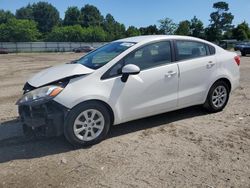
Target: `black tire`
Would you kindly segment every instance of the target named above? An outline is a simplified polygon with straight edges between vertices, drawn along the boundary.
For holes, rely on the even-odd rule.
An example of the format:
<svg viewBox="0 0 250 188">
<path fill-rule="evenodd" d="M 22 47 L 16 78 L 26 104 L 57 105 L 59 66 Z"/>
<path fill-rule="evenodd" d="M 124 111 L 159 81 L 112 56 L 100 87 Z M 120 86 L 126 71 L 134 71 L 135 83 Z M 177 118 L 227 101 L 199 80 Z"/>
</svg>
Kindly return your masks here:
<svg viewBox="0 0 250 188">
<path fill-rule="evenodd" d="M 241 52 L 242 56 L 246 56 L 246 52 L 242 51 Z"/>
<path fill-rule="evenodd" d="M 208 93 L 208 95 L 206 101 L 203 106 L 208 112 L 215 113 L 223 110 L 227 104 L 229 99 L 230 91 L 229 87 L 227 83 L 223 81 L 218 81 L 214 83 L 210 89 Z M 226 90 L 227 94 L 226 99 L 223 105 L 219 107 L 216 107 L 212 101 L 212 97 L 215 90 L 215 89 L 219 87 L 219 86 L 223 86 Z"/>
<path fill-rule="evenodd" d="M 64 127 L 64 134 L 67 140 L 73 145 L 77 147 L 93 145 L 98 143 L 104 139 L 108 133 L 111 123 L 110 113 L 109 113 L 108 109 L 104 105 L 99 102 L 86 102 L 82 103 L 73 108 L 69 113 L 66 119 Z M 98 110 L 103 116 L 105 121 L 104 123 L 104 127 L 99 136 L 94 139 L 90 141 L 85 141 L 81 140 L 75 135 L 74 130 L 74 123 L 79 114 L 89 109 L 91 109 Z"/>
</svg>

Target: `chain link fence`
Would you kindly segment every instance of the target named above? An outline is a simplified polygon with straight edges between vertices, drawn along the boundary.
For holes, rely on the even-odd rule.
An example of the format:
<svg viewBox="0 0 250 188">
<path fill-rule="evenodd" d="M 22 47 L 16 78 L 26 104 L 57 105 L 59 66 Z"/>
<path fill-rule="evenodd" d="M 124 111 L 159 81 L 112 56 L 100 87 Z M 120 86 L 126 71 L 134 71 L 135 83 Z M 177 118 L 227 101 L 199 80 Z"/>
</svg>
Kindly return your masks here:
<svg viewBox="0 0 250 188">
<path fill-rule="evenodd" d="M 27 52 L 69 52 L 73 51 L 74 48 L 76 48 L 84 46 L 90 46 L 96 48 L 105 44 L 107 43 L 101 42 L 94 42 L 90 43 L 84 42 L 0 42 L 0 48 L 6 48 L 10 53 Z"/>
</svg>

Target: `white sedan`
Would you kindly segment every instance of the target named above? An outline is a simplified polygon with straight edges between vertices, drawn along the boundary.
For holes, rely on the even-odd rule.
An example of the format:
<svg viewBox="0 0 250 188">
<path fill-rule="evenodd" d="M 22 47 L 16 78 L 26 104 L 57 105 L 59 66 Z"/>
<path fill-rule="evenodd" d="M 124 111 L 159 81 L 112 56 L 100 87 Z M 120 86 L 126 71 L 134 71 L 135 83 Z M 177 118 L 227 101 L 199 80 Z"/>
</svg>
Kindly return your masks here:
<svg viewBox="0 0 250 188">
<path fill-rule="evenodd" d="M 217 112 L 223 110 L 228 101 L 230 93 L 239 86 L 239 71 L 240 59 L 235 53 L 226 51 L 212 43 L 192 37 L 159 35 L 152 36 L 141 36 L 123 39 L 112 42 L 93 51 L 72 63 L 56 66 L 42 71 L 28 80 L 24 87 L 24 96 L 17 102 L 24 132 L 37 131 L 46 135 L 65 135 L 69 142 L 75 145 L 88 145 L 97 143 L 104 139 L 111 126 L 137 119 L 195 105 L 203 105 L 209 112 Z"/>
</svg>

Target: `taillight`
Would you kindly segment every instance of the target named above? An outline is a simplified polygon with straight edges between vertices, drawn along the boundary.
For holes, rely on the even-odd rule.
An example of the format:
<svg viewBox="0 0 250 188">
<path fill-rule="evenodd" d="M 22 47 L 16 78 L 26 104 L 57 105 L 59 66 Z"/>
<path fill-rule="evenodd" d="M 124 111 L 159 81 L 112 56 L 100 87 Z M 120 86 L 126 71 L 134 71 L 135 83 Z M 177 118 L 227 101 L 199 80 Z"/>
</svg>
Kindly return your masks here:
<svg viewBox="0 0 250 188">
<path fill-rule="evenodd" d="M 235 56 L 234 59 L 238 66 L 240 65 L 240 57 L 239 56 Z"/>
</svg>

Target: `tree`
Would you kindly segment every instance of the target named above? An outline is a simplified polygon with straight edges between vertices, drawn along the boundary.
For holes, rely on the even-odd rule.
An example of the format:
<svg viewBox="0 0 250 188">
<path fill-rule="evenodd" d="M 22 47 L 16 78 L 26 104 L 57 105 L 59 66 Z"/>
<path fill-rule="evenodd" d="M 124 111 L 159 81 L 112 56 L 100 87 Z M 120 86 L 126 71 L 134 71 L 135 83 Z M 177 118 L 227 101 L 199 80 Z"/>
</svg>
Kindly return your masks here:
<svg viewBox="0 0 250 188">
<path fill-rule="evenodd" d="M 22 42 L 37 41 L 40 35 L 39 31 L 38 33 L 37 25 L 34 21 L 28 20 L 22 20 L 12 19 L 7 22 L 8 23 L 2 24 L 0 26 L 0 41 L 11 42 Z"/>
<path fill-rule="evenodd" d="M 223 39 L 232 39 L 232 33 L 233 35 L 232 30 L 227 30 L 229 31 L 224 32 L 223 37 Z"/>
<path fill-rule="evenodd" d="M 140 35 L 140 33 L 139 29 L 135 28 L 137 27 L 131 26 L 129 27 L 128 28 L 126 32 L 126 36 L 129 37 L 131 37 Z"/>
<path fill-rule="evenodd" d="M 176 29 L 176 25 L 170 18 L 167 18 L 159 20 L 160 26 L 160 30 L 165 34 L 170 35 L 174 34 L 174 33 Z"/>
<path fill-rule="evenodd" d="M 84 39 L 86 36 L 86 31 L 79 25 L 73 25 L 75 26 L 71 26 L 57 27 L 59 26 L 54 27 L 52 31 L 48 35 L 46 39 L 47 41 L 60 42 L 79 42 L 84 41 Z"/>
<path fill-rule="evenodd" d="M 104 31 L 102 27 L 98 26 L 92 27 L 94 26 L 89 26 L 91 27 L 86 28 L 86 36 L 84 40 L 86 42 L 102 42 L 106 41 L 106 37 L 107 35 L 105 31 Z"/>
<path fill-rule="evenodd" d="M 205 38 L 205 33 L 203 32 L 205 32 L 203 24 L 201 20 L 199 20 L 195 15 L 191 20 L 190 24 L 191 36 L 201 38 Z"/>
<path fill-rule="evenodd" d="M 68 8 L 65 13 L 64 22 L 63 20 L 64 25 L 75 25 L 80 24 L 80 17 L 81 13 L 79 9 L 76 7 L 68 7 Z"/>
<path fill-rule="evenodd" d="M 115 27 L 115 32 L 114 30 L 115 36 L 114 40 L 126 37 L 126 30 L 125 25 L 120 23 L 116 22 Z"/>
<path fill-rule="evenodd" d="M 34 20 L 38 23 L 38 27 L 39 31 L 44 32 L 42 33 L 49 32 L 50 32 L 54 26 L 56 26 L 59 22 L 59 13 L 57 9 L 53 6 L 50 4 L 46 2 L 39 2 L 37 3 L 32 5 L 33 14 Z"/>
<path fill-rule="evenodd" d="M 115 33 L 117 23 L 114 18 L 111 14 L 107 14 L 104 20 L 103 25 L 104 30 L 108 33 L 107 38 L 106 37 L 107 41 L 111 41 L 115 39 L 116 38 Z"/>
<path fill-rule="evenodd" d="M 93 27 L 91 26 L 87 28 L 83 28 L 79 25 L 73 25 L 75 26 L 70 26 L 54 27 L 51 33 L 47 36 L 46 41 L 61 42 L 99 42 L 106 41 L 106 38 L 107 34 L 103 29 L 102 27 L 97 26 Z"/>
<path fill-rule="evenodd" d="M 232 31 L 232 37 L 238 40 L 242 41 L 250 39 L 250 29 L 248 24 L 244 21 L 235 28 Z"/>
<path fill-rule="evenodd" d="M 15 16 L 9 11 L 0 10 L 0 24 L 7 23 L 8 21 L 9 20 L 14 18 Z"/>
<path fill-rule="evenodd" d="M 120 22 L 117 22 L 111 14 L 107 14 L 105 18 L 103 23 L 103 27 L 107 34 L 106 39 L 108 41 L 116 40 L 117 39 L 124 38 L 126 35 L 126 29 L 124 25 L 119 23 Z"/>
<path fill-rule="evenodd" d="M 17 19 L 25 19 L 34 20 L 33 12 L 33 8 L 29 3 L 26 7 L 22 7 L 22 8 L 16 10 L 16 14 L 15 14 Z"/>
<path fill-rule="evenodd" d="M 141 34 L 144 35 L 151 35 L 160 34 L 158 29 L 156 25 L 150 25 L 147 27 L 142 27 L 139 29 Z"/>
<path fill-rule="evenodd" d="M 191 25 L 190 22 L 187 20 L 183 21 L 181 21 L 178 25 L 177 30 L 176 28 L 175 34 L 180 35 L 184 35 L 189 36 L 191 33 L 191 27 L 190 29 Z"/>
<path fill-rule="evenodd" d="M 81 9 L 81 24 L 83 27 L 96 26 L 101 26 L 103 22 L 103 17 L 97 7 L 88 4 L 86 5 L 82 8 Z"/>
<path fill-rule="evenodd" d="M 218 2 L 213 4 L 213 8 L 217 10 L 216 11 L 211 13 L 210 16 L 211 17 L 210 21 L 210 25 L 208 29 L 207 28 L 208 40 L 217 41 L 221 40 L 222 38 L 223 33 L 228 31 L 232 29 L 233 28 L 232 23 L 234 16 L 229 12 L 229 7 L 228 3 L 224 2 Z"/>
</svg>

